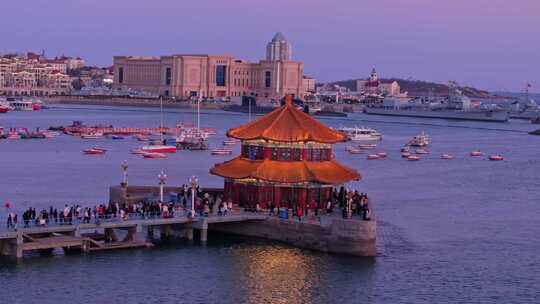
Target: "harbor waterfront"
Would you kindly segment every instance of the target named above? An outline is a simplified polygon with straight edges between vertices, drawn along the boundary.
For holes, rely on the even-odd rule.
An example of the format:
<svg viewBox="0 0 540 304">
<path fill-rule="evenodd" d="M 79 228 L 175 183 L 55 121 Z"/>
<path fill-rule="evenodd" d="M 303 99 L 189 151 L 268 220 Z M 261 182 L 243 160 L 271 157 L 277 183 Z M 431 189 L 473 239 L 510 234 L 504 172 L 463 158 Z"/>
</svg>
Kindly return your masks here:
<svg viewBox="0 0 540 304">
<path fill-rule="evenodd" d="M 55 255 L 26 260 L 21 265 L 2 258 L 0 262 L 0 282 L 4 287 L 2 294 L 13 299 L 12 303 L 29 302 L 39 296 L 41 302 L 50 303 L 62 301 L 81 302 L 88 298 L 100 302 L 143 302 L 176 301 L 180 295 L 183 301 L 211 303 L 224 299 L 239 303 L 295 302 L 318 303 L 336 302 L 353 303 L 364 300 L 376 303 L 417 302 L 533 302 L 537 298 L 540 244 L 533 241 L 540 232 L 538 218 L 540 194 L 538 190 L 540 161 L 538 137 L 528 135 L 532 125 L 516 121 L 501 124 L 423 119 L 375 117 L 352 113 L 348 118 L 321 119 L 330 127 L 369 125 L 384 134 L 384 139 L 375 149 L 389 153 L 385 160 L 370 161 L 363 155 L 350 155 L 345 149 L 346 144 L 335 144 L 334 153 L 344 164 L 361 172 L 363 179 L 347 186 L 368 193 L 378 226 L 377 259 L 369 260 L 331 255 L 289 247 L 280 243 L 210 234 L 207 246 L 180 244 L 99 255 Z M 0 141 L 2 180 L 0 184 L 0 201 L 11 201 L 11 208 L 18 212 L 30 207 L 39 209 L 68 204 L 89 206 L 108 201 L 108 188 L 121 182 L 120 164 L 126 159 L 129 164 L 129 179 L 132 184 L 157 185 L 157 175 L 163 169 L 167 172 L 169 185 L 184 185 L 194 174 L 205 187 L 222 187 L 222 179 L 209 174 L 208 168 L 231 157 L 214 157 L 203 151 L 180 151 L 166 159 L 147 160 L 128 153 L 139 144 L 130 138 L 120 141 L 97 139 L 90 142 L 65 135 L 53 139 Z M 160 111 L 148 109 L 64 105 L 33 113 L 14 112 L 2 117 L 0 125 L 4 127 L 45 128 L 52 125 L 65 125 L 76 119 L 89 124 L 112 124 L 119 127 L 156 127 Z M 200 117 L 203 126 L 217 129 L 218 133 L 210 143 L 214 146 L 225 139 L 225 130 L 247 122 L 249 115 L 205 110 Z M 432 140 L 431 154 L 417 162 L 408 162 L 400 158 L 399 150 L 411 137 L 425 130 Z M 164 112 L 164 124 L 171 127 L 179 122 L 196 121 L 195 113 L 169 109 Z M 485 158 L 471 158 L 468 153 L 477 149 L 492 154 L 505 155 L 505 162 L 490 162 Z M 106 155 L 95 157 L 84 156 L 80 150 L 98 144 L 109 150 Z M 438 156 L 451 152 L 456 159 L 444 162 Z M 60 288 L 54 284 L 58 276 L 69 277 Z M 39 290 L 28 292 L 19 287 L 30 283 Z M 146 288 L 158 291 L 149 298 Z M 235 145 L 233 154 L 240 154 L 239 147 Z"/>
</svg>

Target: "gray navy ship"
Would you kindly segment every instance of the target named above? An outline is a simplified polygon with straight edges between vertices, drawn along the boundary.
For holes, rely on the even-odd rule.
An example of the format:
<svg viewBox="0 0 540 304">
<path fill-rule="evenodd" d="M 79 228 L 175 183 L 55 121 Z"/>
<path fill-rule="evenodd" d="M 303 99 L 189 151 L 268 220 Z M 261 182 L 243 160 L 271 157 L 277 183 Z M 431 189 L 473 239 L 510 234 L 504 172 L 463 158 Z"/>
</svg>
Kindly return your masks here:
<svg viewBox="0 0 540 304">
<path fill-rule="evenodd" d="M 364 110 L 365 114 L 376 115 L 398 116 L 427 118 L 433 118 L 457 120 L 485 121 L 494 122 L 506 122 L 509 118 L 509 111 L 495 106 L 485 106 L 473 107 L 470 99 L 459 90 L 455 82 L 450 82 L 449 87 L 449 97 L 443 100 L 434 102 L 430 100 L 426 102 L 399 98 L 384 98 L 381 105 L 373 105 L 367 106 Z"/>
<path fill-rule="evenodd" d="M 534 124 L 536 121 L 540 121 L 540 106 L 530 97 L 529 92 L 530 84 L 527 84 L 525 91 L 525 97 L 518 99 L 511 104 L 510 113 L 510 118 L 517 119 L 522 119 L 531 120 Z"/>
</svg>

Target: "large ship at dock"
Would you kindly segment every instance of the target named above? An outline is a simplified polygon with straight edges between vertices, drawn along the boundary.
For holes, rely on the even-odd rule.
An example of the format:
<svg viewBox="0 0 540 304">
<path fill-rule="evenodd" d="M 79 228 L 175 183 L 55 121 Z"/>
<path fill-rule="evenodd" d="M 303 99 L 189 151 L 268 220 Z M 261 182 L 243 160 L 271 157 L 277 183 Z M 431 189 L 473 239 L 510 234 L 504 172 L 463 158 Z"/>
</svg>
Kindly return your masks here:
<svg viewBox="0 0 540 304">
<path fill-rule="evenodd" d="M 530 84 L 527 84 L 525 91 L 525 96 L 516 100 L 511 104 L 510 113 L 510 118 L 517 119 L 523 119 L 530 120 L 534 123 L 536 120 L 540 120 L 540 107 L 537 102 L 530 97 L 529 92 Z"/>
<path fill-rule="evenodd" d="M 458 89 L 455 82 L 450 82 L 449 87 L 449 94 L 447 98 L 435 102 L 430 99 L 426 101 L 421 101 L 402 98 L 384 98 L 381 105 L 370 105 L 365 108 L 364 113 L 372 115 L 380 115 L 443 119 L 500 122 L 505 122 L 509 120 L 509 115 L 508 111 L 496 106 L 484 106 L 486 105 L 473 106 L 471 100 Z"/>
</svg>

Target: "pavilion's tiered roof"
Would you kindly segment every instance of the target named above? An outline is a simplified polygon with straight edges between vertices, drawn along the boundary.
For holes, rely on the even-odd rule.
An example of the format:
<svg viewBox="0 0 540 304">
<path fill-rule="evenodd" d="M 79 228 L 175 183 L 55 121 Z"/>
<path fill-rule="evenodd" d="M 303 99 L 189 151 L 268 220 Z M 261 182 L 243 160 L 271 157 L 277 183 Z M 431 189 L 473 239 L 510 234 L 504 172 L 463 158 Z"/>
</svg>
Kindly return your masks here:
<svg viewBox="0 0 540 304">
<path fill-rule="evenodd" d="M 310 141 L 322 143 L 335 143 L 347 140 L 345 135 L 328 127 L 304 112 L 299 110 L 292 105 L 291 97 L 287 96 L 285 105 L 276 109 L 270 113 L 237 128 L 231 129 L 227 132 L 227 136 L 243 140 L 251 140 L 260 139 L 283 142 L 306 142 Z"/>
<path fill-rule="evenodd" d="M 313 182 L 325 184 L 341 184 L 353 180 L 360 180 L 360 175 L 357 171 L 343 166 L 334 160 L 318 162 L 298 161 L 289 161 L 285 162 L 266 159 L 264 160 L 250 160 L 242 157 L 238 157 L 231 160 L 215 166 L 210 171 L 212 174 L 227 178 L 240 179 L 251 178 L 264 181 L 279 183 L 296 183 Z"/>
</svg>

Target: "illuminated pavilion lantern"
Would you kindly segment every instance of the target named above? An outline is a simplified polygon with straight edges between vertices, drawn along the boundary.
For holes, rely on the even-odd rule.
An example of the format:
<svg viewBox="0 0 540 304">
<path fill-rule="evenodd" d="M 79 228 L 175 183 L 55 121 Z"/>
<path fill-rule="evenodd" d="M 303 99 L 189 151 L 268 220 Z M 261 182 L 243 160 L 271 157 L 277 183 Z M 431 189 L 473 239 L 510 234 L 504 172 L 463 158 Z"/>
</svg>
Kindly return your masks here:
<svg viewBox="0 0 540 304">
<path fill-rule="evenodd" d="M 241 155 L 211 168 L 210 173 L 225 178 L 224 199 L 233 201 L 241 206 L 255 206 L 258 202 L 264 209 L 271 201 L 277 206 L 293 207 L 297 205 L 304 206 L 314 200 L 322 208 L 332 193 L 333 187 L 352 181 L 360 179 L 360 173 L 342 165 L 333 158 L 332 144 L 346 140 L 345 135 L 330 128 L 293 106 L 291 96 L 286 96 L 284 105 L 269 113 L 240 127 L 228 130 L 227 136 L 241 140 Z"/>
</svg>

